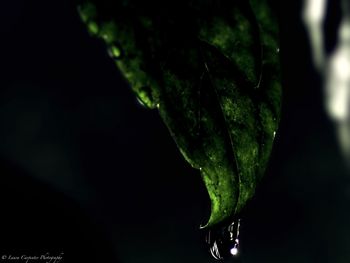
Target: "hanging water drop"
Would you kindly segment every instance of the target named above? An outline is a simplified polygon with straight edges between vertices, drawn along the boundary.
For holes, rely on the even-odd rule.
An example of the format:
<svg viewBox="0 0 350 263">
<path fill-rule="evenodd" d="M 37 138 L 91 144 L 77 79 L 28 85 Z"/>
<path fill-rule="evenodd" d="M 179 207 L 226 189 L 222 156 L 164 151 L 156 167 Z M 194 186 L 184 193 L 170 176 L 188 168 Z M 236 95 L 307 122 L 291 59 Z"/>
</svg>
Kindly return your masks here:
<svg viewBox="0 0 350 263">
<path fill-rule="evenodd" d="M 237 247 L 233 247 L 233 249 L 232 247 L 230 251 L 231 255 L 236 256 L 238 253 L 238 248 Z"/>
<path fill-rule="evenodd" d="M 214 227 L 207 230 L 205 240 L 209 250 L 214 259 L 218 260 L 222 260 L 232 258 L 237 258 L 239 255 L 239 237 L 240 223 L 240 219 L 235 219 L 231 224 L 227 225 Z"/>
</svg>

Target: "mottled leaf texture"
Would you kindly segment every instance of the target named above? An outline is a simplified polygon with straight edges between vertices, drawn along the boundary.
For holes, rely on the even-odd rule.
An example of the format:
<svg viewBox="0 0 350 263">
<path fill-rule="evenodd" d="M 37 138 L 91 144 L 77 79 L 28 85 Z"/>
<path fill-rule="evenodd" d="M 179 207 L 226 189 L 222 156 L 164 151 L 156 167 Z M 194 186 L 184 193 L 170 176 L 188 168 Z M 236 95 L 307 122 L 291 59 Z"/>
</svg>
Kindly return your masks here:
<svg viewBox="0 0 350 263">
<path fill-rule="evenodd" d="M 253 195 L 258 182 L 263 174 L 268 162 L 278 124 L 280 113 L 281 89 L 279 79 L 279 57 L 278 30 L 276 18 L 270 3 L 266 0 L 238 0 L 216 1 L 207 0 L 177 1 L 173 0 L 160 2 L 152 1 L 119 0 L 93 0 L 79 3 L 79 13 L 91 34 L 104 40 L 111 56 L 139 99 L 146 107 L 157 108 L 182 154 L 192 166 L 200 171 L 211 201 L 211 214 L 205 227 L 210 227 L 224 222 L 238 214 Z"/>
</svg>

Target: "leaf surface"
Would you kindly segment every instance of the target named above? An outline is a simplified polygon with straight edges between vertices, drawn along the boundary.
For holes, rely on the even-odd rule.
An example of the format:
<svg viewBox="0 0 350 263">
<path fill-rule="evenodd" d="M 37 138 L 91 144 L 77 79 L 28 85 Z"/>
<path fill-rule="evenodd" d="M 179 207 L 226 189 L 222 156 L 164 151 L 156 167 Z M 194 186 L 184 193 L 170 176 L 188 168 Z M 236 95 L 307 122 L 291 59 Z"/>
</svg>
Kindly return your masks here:
<svg viewBox="0 0 350 263">
<path fill-rule="evenodd" d="M 279 78 L 278 34 L 276 20 L 267 1 L 171 1 L 161 4 L 154 8 L 143 2 L 127 1 L 96 0 L 82 3 L 79 7 L 80 15 L 91 34 L 104 40 L 111 56 L 139 99 L 149 108 L 158 108 L 161 117 L 167 126 L 179 149 L 189 164 L 200 171 L 211 201 L 211 214 L 205 227 L 210 227 L 223 222 L 238 214 L 253 195 L 256 187 L 267 166 L 280 116 L 281 89 Z"/>
</svg>

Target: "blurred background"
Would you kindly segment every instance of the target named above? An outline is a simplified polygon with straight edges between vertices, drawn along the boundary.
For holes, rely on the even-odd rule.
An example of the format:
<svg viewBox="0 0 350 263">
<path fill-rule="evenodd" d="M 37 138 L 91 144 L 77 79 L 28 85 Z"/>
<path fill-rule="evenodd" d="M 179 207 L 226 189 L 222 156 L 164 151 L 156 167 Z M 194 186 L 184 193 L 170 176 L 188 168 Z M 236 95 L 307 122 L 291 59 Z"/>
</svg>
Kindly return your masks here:
<svg viewBox="0 0 350 263">
<path fill-rule="evenodd" d="M 209 201 L 198 172 L 190 168 L 183 159 L 156 111 L 146 110 L 139 104 L 106 52 L 103 43 L 89 36 L 79 18 L 71 1 L 13 0 L 1 3 L 0 14 L 0 128 L 0 254 L 64 254 L 64 262 L 178 263 L 203 262 L 214 262 L 204 246 L 199 227 L 208 213 Z M 337 142 L 333 123 L 326 114 L 323 105 L 322 80 L 314 68 L 307 33 L 301 18 L 302 1 L 289 1 L 280 7 L 282 68 L 284 96 L 282 121 L 268 170 L 254 198 L 249 204 L 242 219 L 240 262 L 341 263 L 350 262 L 350 177 Z M 329 6 L 326 48 L 331 49 L 335 47 L 339 9 Z"/>
</svg>

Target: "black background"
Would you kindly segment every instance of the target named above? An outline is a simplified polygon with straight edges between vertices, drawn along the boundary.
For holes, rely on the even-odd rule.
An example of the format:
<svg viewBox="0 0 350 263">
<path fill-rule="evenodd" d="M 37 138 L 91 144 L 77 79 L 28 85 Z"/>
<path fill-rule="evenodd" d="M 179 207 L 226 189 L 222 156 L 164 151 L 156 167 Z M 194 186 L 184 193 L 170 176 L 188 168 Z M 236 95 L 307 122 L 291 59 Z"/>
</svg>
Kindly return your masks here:
<svg viewBox="0 0 350 263">
<path fill-rule="evenodd" d="M 183 159 L 156 111 L 146 110 L 137 101 L 106 52 L 102 43 L 88 35 L 76 12 L 74 5 L 70 1 L 12 0 L 0 4 L 0 88 L 0 196 L 1 213 L 0 228 L 0 255 L 32 255 L 64 253 L 64 262 L 170 262 L 214 262 L 205 249 L 198 227 L 203 222 L 208 211 L 209 202 L 198 172 L 190 168 Z M 250 203 L 242 220 L 241 239 L 241 263 L 265 262 L 330 262 L 341 263 L 350 261 L 350 181 L 337 145 L 332 125 L 323 110 L 321 82 L 312 67 L 306 34 L 300 20 L 300 1 L 290 1 L 280 6 L 281 41 L 284 99 L 282 121 L 268 171 L 254 198 Z M 326 32 L 334 33 L 337 20 L 331 18 Z M 335 34 L 329 34 L 328 50 L 334 45 Z"/>
</svg>

